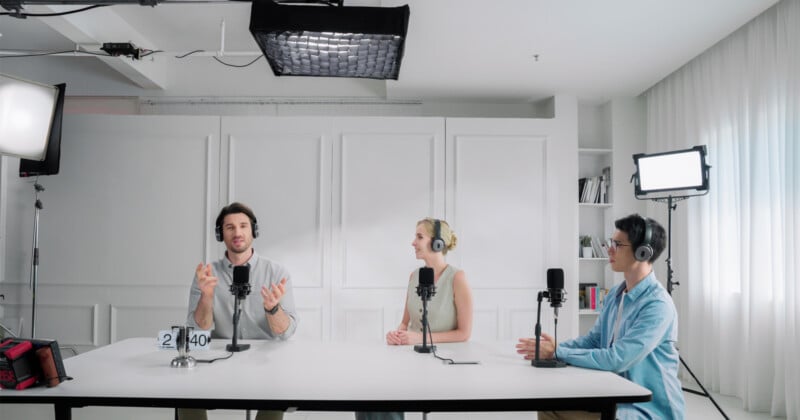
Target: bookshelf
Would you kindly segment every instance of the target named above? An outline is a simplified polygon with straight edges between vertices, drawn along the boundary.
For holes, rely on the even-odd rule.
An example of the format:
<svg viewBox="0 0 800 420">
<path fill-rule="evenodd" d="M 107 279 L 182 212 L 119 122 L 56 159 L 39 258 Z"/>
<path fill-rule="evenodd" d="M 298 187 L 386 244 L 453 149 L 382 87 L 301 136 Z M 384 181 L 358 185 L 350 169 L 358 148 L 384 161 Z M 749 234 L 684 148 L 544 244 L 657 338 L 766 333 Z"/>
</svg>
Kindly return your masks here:
<svg viewBox="0 0 800 420">
<path fill-rule="evenodd" d="M 578 305 L 579 325 L 579 334 L 585 334 L 595 322 L 600 305 L 602 290 L 610 287 L 612 275 L 607 263 L 607 253 L 602 245 L 611 234 L 613 206 L 612 163 L 613 151 L 609 148 L 578 148 L 579 161 L 578 170 L 578 193 L 577 202 L 579 217 L 579 236 L 575 243 L 579 247 L 578 256 L 579 299 L 574 302 Z M 593 284 L 595 288 L 594 310 L 590 307 L 592 299 L 587 294 Z M 591 246 L 584 250 L 584 237 L 590 237 Z"/>
</svg>

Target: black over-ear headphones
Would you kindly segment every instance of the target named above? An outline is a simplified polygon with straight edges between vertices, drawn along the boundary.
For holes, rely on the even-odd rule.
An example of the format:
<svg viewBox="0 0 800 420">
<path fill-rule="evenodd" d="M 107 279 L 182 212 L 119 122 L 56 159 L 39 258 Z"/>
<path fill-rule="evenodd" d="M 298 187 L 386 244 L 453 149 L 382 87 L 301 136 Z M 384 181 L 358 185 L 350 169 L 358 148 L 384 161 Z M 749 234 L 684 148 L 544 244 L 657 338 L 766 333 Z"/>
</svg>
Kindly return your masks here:
<svg viewBox="0 0 800 420">
<path fill-rule="evenodd" d="M 441 237 L 441 223 L 439 219 L 434 219 L 434 235 L 431 242 L 431 247 L 434 252 L 442 252 L 445 248 L 446 245 L 444 240 Z"/>
<path fill-rule="evenodd" d="M 252 235 L 254 239 L 258 237 L 259 232 L 258 231 L 258 224 L 256 219 L 252 217 L 251 221 L 251 225 Z M 215 227 L 215 234 L 217 242 L 223 242 L 223 233 L 221 224 Z"/>
<path fill-rule="evenodd" d="M 650 224 L 645 217 L 639 216 L 644 224 L 644 228 L 643 239 L 636 249 L 635 248 L 634 256 L 636 260 L 641 262 L 648 261 L 651 259 L 654 253 L 651 243 L 652 237 L 652 229 Z"/>
</svg>

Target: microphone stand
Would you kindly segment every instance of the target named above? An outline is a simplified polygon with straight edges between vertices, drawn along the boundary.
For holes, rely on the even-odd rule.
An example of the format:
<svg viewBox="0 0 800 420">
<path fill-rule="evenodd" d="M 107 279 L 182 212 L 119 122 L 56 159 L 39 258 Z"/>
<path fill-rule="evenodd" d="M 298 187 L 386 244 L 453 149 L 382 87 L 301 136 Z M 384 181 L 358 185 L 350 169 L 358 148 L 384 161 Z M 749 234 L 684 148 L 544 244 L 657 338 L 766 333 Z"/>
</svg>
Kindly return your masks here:
<svg viewBox="0 0 800 420">
<path fill-rule="evenodd" d="M 419 344 L 414 346 L 414 350 L 419 353 L 430 353 L 435 351 L 435 347 L 432 342 L 430 346 L 427 345 L 427 338 L 429 327 L 427 315 L 428 315 L 427 306 L 427 302 L 430 298 L 430 292 L 428 288 L 423 288 L 421 295 L 421 298 L 423 306 L 422 325 L 423 342 L 420 346 Z"/>
<path fill-rule="evenodd" d="M 240 308 L 243 297 L 240 296 L 241 293 L 237 292 L 235 300 L 235 307 L 233 317 L 233 330 L 232 343 L 226 346 L 226 350 L 230 352 L 238 352 L 246 350 L 250 348 L 250 344 L 238 344 L 239 326 L 239 320 L 241 313 L 241 308 Z"/>
<path fill-rule="evenodd" d="M 543 298 L 547 293 L 543 291 L 539 291 L 537 297 L 537 320 L 535 328 L 535 358 L 531 362 L 532 366 L 537 367 L 551 368 L 566 367 L 566 363 L 556 359 L 540 359 L 540 348 L 541 326 L 540 320 L 541 316 L 541 307 Z"/>
</svg>

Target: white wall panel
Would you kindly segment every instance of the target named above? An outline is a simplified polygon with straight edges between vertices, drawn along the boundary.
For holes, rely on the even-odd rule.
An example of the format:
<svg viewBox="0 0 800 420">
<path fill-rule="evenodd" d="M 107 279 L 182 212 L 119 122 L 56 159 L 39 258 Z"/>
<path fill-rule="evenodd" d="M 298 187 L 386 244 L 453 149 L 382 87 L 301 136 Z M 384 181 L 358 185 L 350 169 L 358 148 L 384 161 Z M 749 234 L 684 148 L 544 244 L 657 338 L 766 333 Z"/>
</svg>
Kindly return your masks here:
<svg viewBox="0 0 800 420">
<path fill-rule="evenodd" d="M 164 306 L 139 305 L 110 305 L 110 341 L 114 342 L 128 338 L 139 337 L 153 337 L 154 343 L 159 331 L 169 329 L 173 326 L 184 325 L 187 315 L 186 305 Z"/>
<path fill-rule="evenodd" d="M 546 288 L 546 269 L 553 267 L 563 268 L 570 296 L 577 295 L 575 242 L 577 213 L 574 198 L 576 193 L 575 176 L 577 169 L 577 114 L 568 101 L 556 101 L 558 119 L 447 119 L 447 219 L 458 234 L 459 240 L 458 248 L 449 258 L 450 262 L 464 269 L 474 292 L 475 308 L 498 307 L 500 324 L 495 327 L 498 339 L 513 339 L 523 327 L 509 324 L 508 314 L 510 309 L 529 308 L 536 311 L 536 293 Z M 559 327 L 563 337 L 577 333 L 577 311 L 574 306 L 565 305 Z M 552 315 L 543 310 L 543 330 L 553 332 Z M 490 336 L 484 324 L 475 323 L 474 337 Z M 534 319 L 529 321 L 529 336 L 535 323 Z"/>
<path fill-rule="evenodd" d="M 376 118 L 368 119 L 345 118 L 337 120 L 337 138 L 334 144 L 333 167 L 332 248 L 333 312 L 332 337 L 336 339 L 383 339 L 386 330 L 397 327 L 401 318 L 410 272 L 423 264 L 415 259 L 411 245 L 417 221 L 428 216 L 441 217 L 444 209 L 444 120 L 440 118 Z M 365 307 L 381 308 L 381 321 L 363 320 L 367 325 L 350 325 L 352 318 L 349 311 Z"/>
<path fill-rule="evenodd" d="M 472 262 L 471 283 L 474 288 L 516 288 L 528 286 L 531 282 L 530 274 L 543 272 L 544 263 L 545 229 L 548 222 L 545 217 L 545 165 L 547 137 L 541 136 L 503 134 L 499 135 L 458 135 L 451 137 L 454 154 L 453 168 L 454 176 L 452 180 L 454 201 L 451 208 L 453 226 L 461 233 L 460 259 Z"/>
<path fill-rule="evenodd" d="M 377 308 L 373 309 L 367 308 L 361 309 L 348 309 L 343 311 L 343 338 L 347 341 L 382 341 L 385 333 L 384 328 L 384 312 L 382 308 Z"/>
<path fill-rule="evenodd" d="M 324 263 L 323 247 L 329 235 L 330 181 L 330 141 L 326 121 L 320 119 L 282 118 L 251 118 L 225 117 L 223 121 L 223 148 L 227 147 L 227 158 L 221 169 L 228 175 L 220 197 L 228 197 L 220 202 L 220 207 L 234 201 L 240 201 L 252 207 L 259 221 L 260 236 L 253 245 L 260 254 L 286 266 L 289 270 L 295 287 L 323 287 Z"/>
<path fill-rule="evenodd" d="M 408 272 L 408 259 L 416 221 L 434 214 L 435 191 L 432 187 L 435 183 L 437 170 L 443 171 L 443 163 L 435 161 L 436 139 L 433 134 L 419 134 L 400 135 L 383 133 L 361 134 L 346 134 L 342 135 L 342 171 L 341 208 L 342 244 L 344 249 L 343 270 L 343 287 L 401 287 L 392 273 Z"/>
<path fill-rule="evenodd" d="M 125 300 L 129 289 L 153 287 L 150 296 L 158 296 L 158 286 L 170 285 L 188 288 L 195 264 L 203 259 L 207 229 L 205 221 L 208 198 L 207 172 L 210 160 L 209 145 L 218 141 L 219 118 L 199 117 L 82 116 L 73 115 L 64 119 L 60 174 L 38 179 L 47 189 L 39 195 L 44 205 L 40 215 L 40 254 L 37 308 L 51 305 L 84 306 L 99 305 L 104 311 L 108 304 Z M 5 283 L 19 283 L 18 299 L 23 302 L 31 300 L 30 291 L 26 288 L 30 264 L 31 233 L 33 225 L 33 197 L 31 193 L 10 196 L 5 208 L 7 225 L 15 227 L 6 238 Z M 51 329 L 61 344 L 86 344 L 85 321 L 62 325 L 65 319 L 61 311 L 38 310 L 37 315 L 37 336 Z M 102 314 L 97 322 L 101 327 L 98 338 L 92 337 L 100 345 L 108 342 L 108 314 Z M 8 176 L 9 191 L 16 191 L 32 181 Z M 30 335 L 30 316 L 24 311 L 17 315 L 25 317 L 26 335 Z"/>
<path fill-rule="evenodd" d="M 85 304 L 66 305 L 62 304 L 45 304 L 37 303 L 37 322 L 36 337 L 46 339 L 56 339 L 62 344 L 93 347 L 99 345 L 98 321 L 100 316 L 99 305 Z M 18 331 L 19 316 L 23 316 L 23 331 L 30 331 L 31 304 L 12 304 L 6 306 L 9 313 L 19 314 L 14 318 L 8 317 L 3 320 L 4 325 Z M 65 343 L 64 337 L 69 337 Z"/>
<path fill-rule="evenodd" d="M 312 307 L 301 303 L 297 309 L 298 315 L 300 322 L 293 338 L 297 340 L 314 341 L 323 341 L 326 336 L 324 331 L 325 329 L 325 310 L 322 306 Z"/>
</svg>

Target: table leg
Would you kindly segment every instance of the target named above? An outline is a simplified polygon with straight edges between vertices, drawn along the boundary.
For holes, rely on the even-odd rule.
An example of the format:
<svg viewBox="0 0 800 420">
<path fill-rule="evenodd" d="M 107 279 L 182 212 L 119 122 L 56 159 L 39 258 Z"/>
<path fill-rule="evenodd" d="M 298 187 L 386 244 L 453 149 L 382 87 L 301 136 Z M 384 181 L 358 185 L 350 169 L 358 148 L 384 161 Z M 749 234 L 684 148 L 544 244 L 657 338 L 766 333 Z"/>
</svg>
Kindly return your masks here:
<svg viewBox="0 0 800 420">
<path fill-rule="evenodd" d="M 603 407 L 601 411 L 601 420 L 615 420 L 616 414 L 616 404 L 611 403 L 613 404 L 608 404 Z"/>
<path fill-rule="evenodd" d="M 63 404 L 54 404 L 55 420 L 71 420 L 71 406 Z"/>
</svg>

